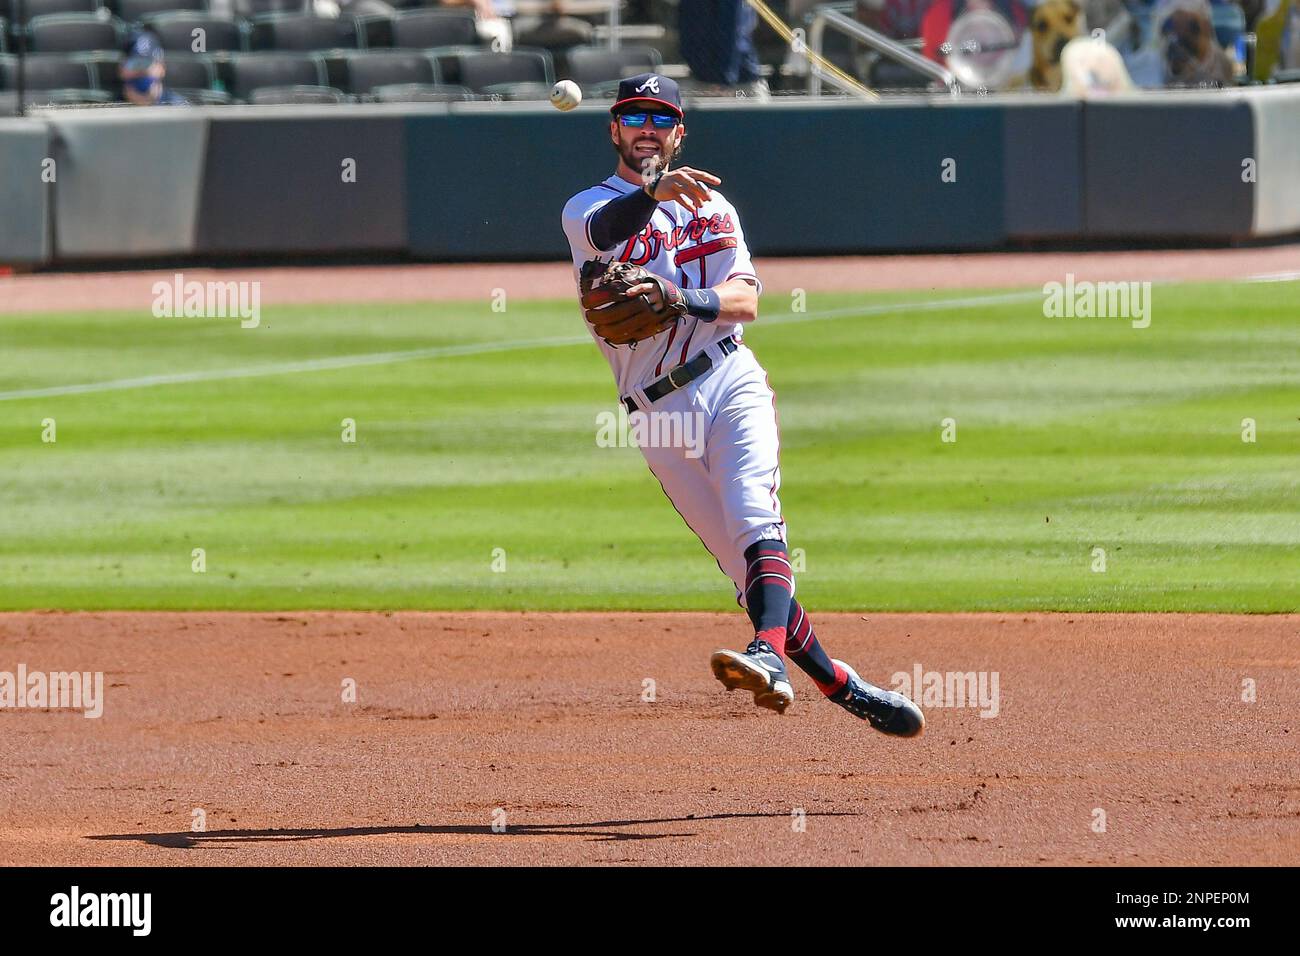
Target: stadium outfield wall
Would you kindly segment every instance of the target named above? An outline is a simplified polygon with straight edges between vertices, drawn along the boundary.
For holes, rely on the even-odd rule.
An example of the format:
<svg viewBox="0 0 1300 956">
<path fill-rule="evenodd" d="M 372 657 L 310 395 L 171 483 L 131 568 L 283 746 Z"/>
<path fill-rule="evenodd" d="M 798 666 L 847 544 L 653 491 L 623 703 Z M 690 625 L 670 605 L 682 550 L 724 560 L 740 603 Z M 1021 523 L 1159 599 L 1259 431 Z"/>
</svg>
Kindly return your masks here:
<svg viewBox="0 0 1300 956">
<path fill-rule="evenodd" d="M 459 104 L 46 110 L 24 120 L 0 120 L 0 263 L 36 265 L 85 261 L 364 253 L 420 260 L 560 259 L 568 254 L 558 215 L 568 195 L 607 176 L 613 164 L 600 102 L 564 115 L 535 104 L 467 103 Z M 1300 232 L 1300 89 L 1264 88 L 1214 93 L 1160 93 L 1087 103 L 1038 97 L 857 103 L 838 99 L 746 105 L 708 101 L 691 107 L 683 162 L 716 171 L 741 214 L 750 246 L 759 255 L 994 249 L 1028 241 L 1099 242 L 1158 240 L 1242 241 Z"/>
</svg>

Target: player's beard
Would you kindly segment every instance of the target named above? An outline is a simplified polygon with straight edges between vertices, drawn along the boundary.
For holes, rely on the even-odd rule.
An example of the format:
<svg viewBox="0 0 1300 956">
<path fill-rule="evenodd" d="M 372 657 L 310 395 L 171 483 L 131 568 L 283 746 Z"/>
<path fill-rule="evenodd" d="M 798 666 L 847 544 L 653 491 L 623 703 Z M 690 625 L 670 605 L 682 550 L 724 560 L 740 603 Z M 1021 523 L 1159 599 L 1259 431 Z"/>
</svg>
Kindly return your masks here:
<svg viewBox="0 0 1300 956">
<path fill-rule="evenodd" d="M 616 147 L 622 161 L 627 167 L 635 172 L 645 175 L 645 163 L 652 162 L 657 163 L 657 169 L 666 170 L 681 151 L 681 142 L 679 137 L 677 143 L 670 151 L 666 142 L 662 145 L 655 141 L 659 149 L 655 154 L 643 155 L 637 152 L 637 146 L 643 140 L 635 139 L 629 144 L 620 144 Z"/>
</svg>

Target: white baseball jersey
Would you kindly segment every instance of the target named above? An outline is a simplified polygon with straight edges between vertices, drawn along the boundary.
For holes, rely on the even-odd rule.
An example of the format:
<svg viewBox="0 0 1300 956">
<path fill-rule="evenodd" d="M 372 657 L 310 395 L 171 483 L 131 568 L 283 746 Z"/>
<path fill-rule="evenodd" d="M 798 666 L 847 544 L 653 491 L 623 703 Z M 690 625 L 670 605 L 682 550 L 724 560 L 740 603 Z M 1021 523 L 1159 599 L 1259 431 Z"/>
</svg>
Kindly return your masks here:
<svg viewBox="0 0 1300 956">
<path fill-rule="evenodd" d="M 642 444 L 641 452 L 675 508 L 732 580 L 742 604 L 746 572 L 745 549 L 760 539 L 786 540 L 780 500 L 779 442 L 774 395 L 754 354 L 743 344 L 730 353 L 717 344 L 730 335 L 740 342 L 742 325 L 720 320 L 707 324 L 687 315 L 673 327 L 632 347 L 612 347 L 592 333 L 613 371 L 621 396 L 633 395 L 648 414 L 701 422 L 704 433 L 703 454 L 676 444 Z M 576 281 L 584 263 L 592 259 L 631 261 L 686 288 L 710 288 L 736 276 L 749 279 L 761 290 L 735 209 L 716 189 L 697 215 L 675 201 L 660 203 L 647 226 L 638 234 L 610 249 L 595 249 L 589 233 L 590 217 L 607 202 L 641 187 L 613 175 L 602 183 L 573 196 L 564 208 L 563 225 L 571 246 Z M 706 374 L 647 406 L 642 389 L 701 352 L 707 352 L 714 365 Z"/>
<path fill-rule="evenodd" d="M 735 208 L 715 189 L 697 214 L 675 201 L 661 202 L 643 231 L 609 249 L 596 249 L 589 233 L 590 219 L 606 202 L 641 188 L 613 174 L 606 180 L 573 196 L 563 208 L 563 226 L 571 247 L 576 283 L 584 263 L 594 258 L 632 262 L 685 288 L 712 288 L 735 276 L 749 279 L 761 290 Z M 663 333 L 630 346 L 612 347 L 592 333 L 612 369 L 620 395 L 626 395 L 665 376 L 670 370 L 716 342 L 733 334 L 741 340 L 741 325 L 721 320 L 709 324 L 687 315 Z"/>
</svg>

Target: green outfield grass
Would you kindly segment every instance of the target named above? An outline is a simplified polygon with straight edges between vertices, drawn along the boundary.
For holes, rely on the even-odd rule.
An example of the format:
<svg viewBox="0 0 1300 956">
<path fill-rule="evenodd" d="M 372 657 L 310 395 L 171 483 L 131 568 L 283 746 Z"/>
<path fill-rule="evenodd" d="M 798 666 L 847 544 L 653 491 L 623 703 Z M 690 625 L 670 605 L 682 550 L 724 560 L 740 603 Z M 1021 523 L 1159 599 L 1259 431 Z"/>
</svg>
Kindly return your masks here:
<svg viewBox="0 0 1300 956">
<path fill-rule="evenodd" d="M 596 416 L 615 407 L 612 381 L 572 302 L 512 302 L 504 314 L 484 303 L 265 308 L 259 329 L 240 329 L 237 319 L 154 319 L 148 311 L 0 317 L 0 608 L 319 608 L 734 609 L 730 585 L 671 508 L 635 450 L 596 447 Z M 783 444 L 783 498 L 792 547 L 805 550 L 799 596 L 818 609 L 1295 611 L 1300 605 L 1300 296 L 1295 283 L 1156 286 L 1151 327 L 1135 330 L 1126 319 L 1045 319 L 1040 294 L 811 295 L 801 316 L 780 296 L 764 295 L 765 318 L 745 333 L 778 392 Z M 181 374 L 197 379 L 74 394 L 30 394 L 33 390 Z M 341 442 L 341 419 L 357 421 L 357 443 Z M 957 420 L 957 442 L 940 442 L 943 418 Z M 190 570 L 193 548 L 206 550 L 206 574 Z M 42 443 L 42 419 L 55 419 L 57 442 Z M 1242 442 L 1242 419 L 1257 422 L 1258 441 Z M 360 355 L 433 351 L 352 364 Z M 1106 549 L 1106 572 L 1092 572 L 1095 547 Z M 284 365 L 338 358 L 339 368 Z M 504 549 L 505 572 L 493 572 L 494 549 Z"/>
</svg>

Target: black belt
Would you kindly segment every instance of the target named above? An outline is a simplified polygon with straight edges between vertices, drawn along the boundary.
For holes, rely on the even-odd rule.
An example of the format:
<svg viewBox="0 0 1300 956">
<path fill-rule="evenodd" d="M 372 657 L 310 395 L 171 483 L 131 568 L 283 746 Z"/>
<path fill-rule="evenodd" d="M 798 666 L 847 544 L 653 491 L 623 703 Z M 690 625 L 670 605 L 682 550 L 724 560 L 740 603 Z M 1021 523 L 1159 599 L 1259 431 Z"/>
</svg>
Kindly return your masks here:
<svg viewBox="0 0 1300 956">
<path fill-rule="evenodd" d="M 663 378 L 645 387 L 644 392 L 648 402 L 653 403 L 702 376 L 713 367 L 713 362 L 706 350 L 684 364 L 675 367 Z M 733 334 L 721 340 L 717 344 L 724 357 L 737 350 L 738 344 Z M 629 394 L 622 401 L 629 414 L 639 410 L 635 398 Z"/>
</svg>

